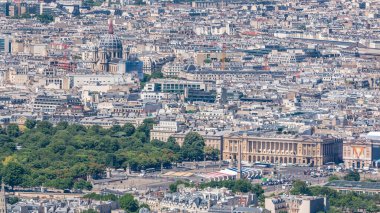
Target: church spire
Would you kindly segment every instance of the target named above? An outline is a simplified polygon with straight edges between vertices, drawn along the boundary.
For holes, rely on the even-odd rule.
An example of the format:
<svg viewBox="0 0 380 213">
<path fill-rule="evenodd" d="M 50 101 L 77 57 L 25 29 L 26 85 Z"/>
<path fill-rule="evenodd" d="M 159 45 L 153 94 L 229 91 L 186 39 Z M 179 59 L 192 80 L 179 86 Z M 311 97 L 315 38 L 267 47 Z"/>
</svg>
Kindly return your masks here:
<svg viewBox="0 0 380 213">
<path fill-rule="evenodd" d="M 110 34 L 114 34 L 113 24 L 113 20 L 111 17 L 109 20 L 108 33 Z"/>
</svg>

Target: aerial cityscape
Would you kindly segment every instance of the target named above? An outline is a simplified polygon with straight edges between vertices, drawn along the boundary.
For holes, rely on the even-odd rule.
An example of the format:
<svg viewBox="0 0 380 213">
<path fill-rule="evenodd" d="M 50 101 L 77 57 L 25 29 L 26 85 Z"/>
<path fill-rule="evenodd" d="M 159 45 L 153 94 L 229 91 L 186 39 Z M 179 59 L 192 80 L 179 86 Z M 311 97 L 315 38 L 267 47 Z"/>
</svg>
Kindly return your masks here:
<svg viewBox="0 0 380 213">
<path fill-rule="evenodd" d="M 263 213 L 380 213 L 380 0 L 0 0 L 0 213 Z"/>
</svg>

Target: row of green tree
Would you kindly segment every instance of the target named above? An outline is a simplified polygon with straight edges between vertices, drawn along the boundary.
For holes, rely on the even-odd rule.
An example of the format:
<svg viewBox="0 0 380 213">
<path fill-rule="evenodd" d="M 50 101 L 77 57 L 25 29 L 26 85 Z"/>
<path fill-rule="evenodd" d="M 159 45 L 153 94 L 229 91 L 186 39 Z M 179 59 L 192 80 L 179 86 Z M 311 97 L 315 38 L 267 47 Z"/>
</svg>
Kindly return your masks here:
<svg viewBox="0 0 380 213">
<path fill-rule="evenodd" d="M 94 6 L 100 6 L 105 2 L 102 0 L 94 0 L 96 1 L 92 0 L 84 0 L 83 2 L 83 6 L 93 7 Z"/>
<path fill-rule="evenodd" d="M 238 192 L 246 193 L 249 192 L 256 194 L 260 201 L 264 199 L 264 191 L 261 185 L 259 184 L 252 184 L 249 180 L 243 179 L 239 179 L 241 180 L 233 180 L 213 181 L 200 183 L 197 187 L 201 188 L 199 189 L 204 189 L 209 187 L 212 188 L 223 188 L 223 187 L 228 189 L 235 193 Z M 192 187 L 196 186 L 194 184 L 187 181 L 181 180 L 177 180 L 176 182 L 169 185 L 169 188 L 171 192 L 175 192 L 178 190 L 178 186 L 182 185 L 186 187 Z"/>
<path fill-rule="evenodd" d="M 264 191 L 261 185 L 259 184 L 252 184 L 249 180 L 243 179 L 239 179 L 241 180 L 231 180 L 215 181 L 205 182 L 200 184 L 200 188 L 204 189 L 208 187 L 213 188 L 222 188 L 222 187 L 230 189 L 233 192 L 240 192 L 245 193 L 250 192 L 256 194 L 256 195 L 259 199 L 264 196 Z"/>
<path fill-rule="evenodd" d="M 15 19 L 30 19 L 35 17 L 37 20 L 44 24 L 46 24 L 50 23 L 54 21 L 54 16 L 50 14 L 34 15 L 34 14 L 32 15 L 28 13 L 26 13 L 22 14 L 23 15 L 12 17 Z"/>
<path fill-rule="evenodd" d="M 164 78 L 163 73 L 161 72 L 154 72 L 150 75 L 148 74 L 144 74 L 142 80 L 141 78 L 140 84 L 141 88 L 145 88 L 144 87 L 148 81 L 149 82 L 152 79 L 157 79 Z"/>
<path fill-rule="evenodd" d="M 343 175 L 343 180 L 350 181 L 360 181 L 360 176 L 359 172 L 355 171 L 349 171 L 344 177 Z M 328 178 L 329 183 L 330 182 L 336 180 L 341 180 L 341 177 L 340 177 L 336 175 L 333 175 Z"/>
<path fill-rule="evenodd" d="M 308 187 L 305 181 L 298 180 L 293 183 L 293 186 L 290 192 L 291 194 L 296 195 L 324 196 L 328 197 L 330 204 L 331 208 L 331 212 L 339 213 L 340 212 L 380 212 L 380 207 L 378 206 L 380 203 L 380 195 L 374 195 L 360 194 L 353 192 L 342 193 L 328 187 L 318 186 L 314 186 Z"/>
<path fill-rule="evenodd" d="M 38 15 L 36 16 L 37 20 L 38 20 L 42 23 L 44 24 L 48 24 L 54 21 L 54 16 L 50 14 L 41 14 L 43 15 Z"/>
<path fill-rule="evenodd" d="M 119 203 L 120 207 L 126 211 L 127 212 L 132 212 L 130 213 L 137 212 L 140 208 L 145 208 L 149 209 L 148 205 L 144 203 L 140 203 L 132 196 L 134 195 L 128 194 L 128 193 L 120 197 L 115 196 L 117 195 L 110 194 L 106 195 L 102 195 L 94 193 L 89 193 L 91 194 L 87 194 L 82 198 L 103 201 L 115 201 Z M 93 211 L 93 212 L 97 212 L 98 211 Z M 89 213 L 92 212 L 91 210 Z"/>
<path fill-rule="evenodd" d="M 150 131 L 155 121 L 151 119 L 147 119 L 137 128 L 128 123 L 122 126 L 116 125 L 108 129 L 97 126 L 86 127 L 78 124 L 69 125 L 65 122 L 61 122 L 54 126 L 46 121 L 27 120 L 25 124 L 25 130 L 21 131 L 17 125 L 12 124 L 0 130 L 0 158 L 3 162 L 0 166 L 0 175 L 4 177 L 5 183 L 12 187 L 17 186 L 26 187 L 41 186 L 52 187 L 60 189 L 91 189 L 91 185 L 86 181 L 89 177 L 98 178 L 103 175 L 106 167 L 126 169 L 128 167 L 136 171 L 149 168 L 160 168 L 161 164 L 168 166 L 173 162 L 184 161 L 203 160 L 204 156 L 208 159 L 218 159 L 219 151 L 206 147 L 204 140 L 199 134 L 192 132 L 186 135 L 183 146 L 179 146 L 173 137 L 166 142 L 155 140 L 150 141 Z"/>
</svg>

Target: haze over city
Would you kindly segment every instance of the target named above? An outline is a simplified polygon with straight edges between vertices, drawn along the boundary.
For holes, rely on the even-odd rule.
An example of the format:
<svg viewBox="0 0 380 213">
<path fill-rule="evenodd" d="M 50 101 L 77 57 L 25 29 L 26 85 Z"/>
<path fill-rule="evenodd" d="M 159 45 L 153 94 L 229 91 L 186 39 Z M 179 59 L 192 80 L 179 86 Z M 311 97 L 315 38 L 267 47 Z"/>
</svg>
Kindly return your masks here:
<svg viewBox="0 0 380 213">
<path fill-rule="evenodd" d="M 0 0 L 0 213 L 216 213 L 333 213 L 380 212 L 380 0 L 7 0 Z"/>
</svg>

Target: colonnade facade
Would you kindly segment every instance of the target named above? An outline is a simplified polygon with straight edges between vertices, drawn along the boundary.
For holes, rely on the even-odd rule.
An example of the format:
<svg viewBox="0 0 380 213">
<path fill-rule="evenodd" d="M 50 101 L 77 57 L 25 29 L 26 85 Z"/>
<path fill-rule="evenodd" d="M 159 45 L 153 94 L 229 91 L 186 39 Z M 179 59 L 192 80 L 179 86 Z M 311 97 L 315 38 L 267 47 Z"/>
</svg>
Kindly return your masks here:
<svg viewBox="0 0 380 213">
<path fill-rule="evenodd" d="M 261 162 L 283 164 L 308 164 L 314 166 L 319 166 L 329 162 L 341 162 L 342 158 L 342 139 L 328 138 L 324 139 L 309 137 L 279 138 L 275 138 L 253 137 L 241 135 L 242 136 L 228 136 L 224 138 L 223 145 L 223 159 L 227 160 L 231 159 L 236 160 L 239 154 L 237 149 L 241 143 L 241 149 L 242 161 L 253 163 L 256 162 Z"/>
</svg>

